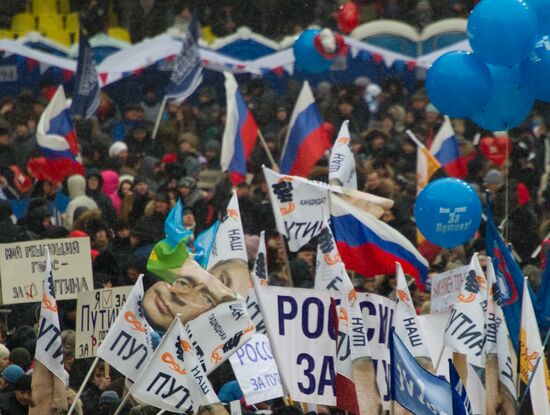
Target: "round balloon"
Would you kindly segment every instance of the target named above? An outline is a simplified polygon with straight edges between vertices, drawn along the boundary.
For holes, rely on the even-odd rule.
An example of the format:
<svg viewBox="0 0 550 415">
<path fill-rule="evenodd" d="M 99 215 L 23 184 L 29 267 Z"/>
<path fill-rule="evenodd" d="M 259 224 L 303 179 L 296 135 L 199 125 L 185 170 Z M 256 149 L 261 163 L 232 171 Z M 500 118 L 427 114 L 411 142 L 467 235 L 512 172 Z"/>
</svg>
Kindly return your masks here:
<svg viewBox="0 0 550 415">
<path fill-rule="evenodd" d="M 341 31 L 345 33 L 349 33 L 355 29 L 358 25 L 360 20 L 360 13 L 359 6 L 355 2 L 351 1 L 342 5 L 339 10 L 337 19 L 338 27 Z"/>
<path fill-rule="evenodd" d="M 507 67 L 489 65 L 493 81 L 493 87 L 489 100 L 483 108 L 477 113 L 471 117 L 471 120 L 484 129 L 491 131 L 501 131 L 510 129 L 520 124 L 531 112 L 534 102 L 534 91 L 525 80 L 520 76 L 519 65 Z"/>
<path fill-rule="evenodd" d="M 451 117 L 467 118 L 478 112 L 488 102 L 492 88 L 492 82 L 491 73 L 486 64 L 473 54 L 465 51 L 453 51 L 440 56 L 433 64 L 428 71 L 426 79 L 426 88 L 431 101 L 439 111 Z"/>
<path fill-rule="evenodd" d="M 315 46 L 315 38 L 321 31 L 317 29 L 308 29 L 301 33 L 294 43 L 293 48 L 296 68 L 300 71 L 311 73 L 321 73 L 327 71 L 332 64 L 332 60 L 324 58 Z"/>
<path fill-rule="evenodd" d="M 442 178 L 429 183 L 420 193 L 417 198 L 414 209 L 414 213 L 417 227 L 428 241 L 445 248 L 453 248 L 471 239 L 480 225 L 482 211 L 481 202 L 475 190 L 467 183 L 461 180 L 452 178 Z"/>
<path fill-rule="evenodd" d="M 550 33 L 550 0 L 525 0 L 525 2 L 535 13 L 538 25 L 538 34 L 546 34 Z"/>
<path fill-rule="evenodd" d="M 473 10 L 468 19 L 467 30 L 470 44 L 474 52 L 488 64 L 501 65 L 511 65 L 518 64 L 532 52 L 535 44 L 537 33 L 537 19 L 532 9 L 527 6 L 523 0 L 482 0 Z"/>
<path fill-rule="evenodd" d="M 543 101 L 550 102 L 550 84 L 548 81 L 548 73 L 550 73 L 550 36 L 543 36 L 536 44 L 535 50 L 529 57 L 520 64 L 520 74 L 522 79 L 533 89 L 535 97 Z"/>
</svg>

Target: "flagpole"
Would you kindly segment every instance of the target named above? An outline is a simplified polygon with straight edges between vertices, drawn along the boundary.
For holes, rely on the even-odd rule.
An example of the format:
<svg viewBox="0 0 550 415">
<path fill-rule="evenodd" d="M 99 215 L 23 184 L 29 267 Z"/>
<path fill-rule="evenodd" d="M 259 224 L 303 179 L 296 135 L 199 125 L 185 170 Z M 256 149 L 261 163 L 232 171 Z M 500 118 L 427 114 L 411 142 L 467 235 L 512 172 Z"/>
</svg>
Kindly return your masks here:
<svg viewBox="0 0 550 415">
<path fill-rule="evenodd" d="M 436 363 L 435 370 L 434 368 L 435 372 L 434 374 L 437 375 L 437 372 L 442 359 L 445 348 L 445 347 L 444 343 L 441 348 L 441 350 L 439 354 L 438 359 Z"/>
<path fill-rule="evenodd" d="M 527 393 L 529 392 L 529 389 L 532 382 L 537 369 L 542 357 L 545 357 L 544 349 L 545 350 L 547 345 L 550 338 L 550 328 L 547 332 L 544 343 L 543 344 L 543 348 L 542 352 L 538 357 L 536 362 L 535 363 L 534 368 L 524 391 L 520 400 L 518 408 L 518 412 L 520 411 L 527 397 Z M 520 357 L 520 362 L 521 360 L 521 356 Z M 521 355 L 521 351 L 520 354 Z"/>
<path fill-rule="evenodd" d="M 159 411 L 156 415 L 161 415 L 165 413 L 167 411 L 163 409 Z"/>
<path fill-rule="evenodd" d="M 544 243 L 544 240 L 546 240 L 550 239 L 550 232 L 549 232 L 544 239 L 537 247 L 534 251 L 531 256 L 532 259 L 536 258 L 539 254 L 541 250 Z"/>
<path fill-rule="evenodd" d="M 273 170 L 279 173 L 280 171 L 278 164 L 275 161 L 273 157 L 271 152 L 268 147 L 264 137 L 260 129 L 258 127 L 258 136 L 263 147 L 272 166 Z"/>
<path fill-rule="evenodd" d="M 164 97 L 161 103 L 161 105 L 158 113 L 157 116 L 152 134 L 153 141 L 156 137 L 161 120 L 167 100 L 167 99 L 168 98 Z"/>
<path fill-rule="evenodd" d="M 96 356 L 90 368 L 79 389 L 68 412 L 67 411 L 67 415 L 71 415 L 73 412 L 81 395 L 91 376 L 96 366 L 99 361 L 99 356 Z"/>
</svg>

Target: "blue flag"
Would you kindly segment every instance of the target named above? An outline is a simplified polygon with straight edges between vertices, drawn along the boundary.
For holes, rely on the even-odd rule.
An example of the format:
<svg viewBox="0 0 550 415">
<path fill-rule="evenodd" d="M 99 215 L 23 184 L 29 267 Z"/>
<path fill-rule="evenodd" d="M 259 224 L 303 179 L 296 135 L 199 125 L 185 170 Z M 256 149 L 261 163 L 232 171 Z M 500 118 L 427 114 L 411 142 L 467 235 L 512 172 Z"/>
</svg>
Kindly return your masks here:
<svg viewBox="0 0 550 415">
<path fill-rule="evenodd" d="M 165 98 L 170 99 L 174 99 L 180 103 L 193 93 L 202 81 L 202 73 L 203 69 L 200 57 L 198 43 L 198 26 L 194 13 L 190 24 L 188 32 L 182 41 L 182 48 L 180 54 L 175 57 L 174 65 L 165 94 Z"/>
<path fill-rule="evenodd" d="M 164 229 L 166 237 L 165 239 L 172 247 L 176 247 L 181 240 L 186 237 L 192 235 L 192 231 L 185 229 L 183 225 L 183 208 L 182 203 L 180 199 L 178 199 L 177 203 L 170 211 L 164 223 Z"/>
<path fill-rule="evenodd" d="M 450 383 L 452 388 L 453 398 L 453 415 L 472 415 L 473 413 L 472 407 L 465 388 L 457 371 L 451 359 L 449 359 L 449 371 Z"/>
<path fill-rule="evenodd" d="M 93 50 L 90 45 L 86 36 L 80 31 L 79 51 L 75 81 L 75 86 L 70 109 L 72 115 L 87 118 L 93 116 L 99 104 L 100 87 Z"/>
<path fill-rule="evenodd" d="M 494 294 L 501 303 L 511 340 L 517 354 L 519 351 L 519 334 L 521 318 L 521 301 L 523 289 L 523 274 L 518 264 L 513 257 L 510 250 L 502 238 L 494 222 L 489 199 L 489 195 L 487 195 L 487 204 L 486 217 L 487 215 L 485 242 L 487 255 L 491 257 L 496 275 L 497 285 L 496 283 L 497 290 Z"/>
<path fill-rule="evenodd" d="M 541 281 L 534 304 L 534 307 L 538 323 L 542 333 L 550 328 L 550 250 L 549 250 L 546 257 L 546 263 L 544 271 L 541 277 Z"/>
<path fill-rule="evenodd" d="M 215 241 L 216 235 L 219 227 L 220 221 L 218 220 L 212 225 L 197 236 L 194 243 L 194 259 L 202 268 L 206 268 L 213 245 Z"/>
<path fill-rule="evenodd" d="M 390 352 L 391 356 L 391 391 L 392 399 L 396 401 L 409 411 L 417 415 L 430 415 L 443 413 L 452 414 L 453 408 L 453 402 L 451 385 L 444 380 L 432 374 L 419 365 L 395 332 L 393 328 L 391 331 Z"/>
</svg>

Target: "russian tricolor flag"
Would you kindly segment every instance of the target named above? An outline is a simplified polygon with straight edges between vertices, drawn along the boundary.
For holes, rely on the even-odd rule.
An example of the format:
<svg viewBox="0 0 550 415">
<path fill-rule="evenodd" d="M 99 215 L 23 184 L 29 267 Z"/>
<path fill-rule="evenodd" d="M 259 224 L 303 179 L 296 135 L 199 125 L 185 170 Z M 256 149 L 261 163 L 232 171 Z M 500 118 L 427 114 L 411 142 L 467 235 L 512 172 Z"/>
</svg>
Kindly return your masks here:
<svg viewBox="0 0 550 415">
<path fill-rule="evenodd" d="M 287 174 L 306 177 L 322 155 L 332 147 L 327 132 L 323 129 L 321 117 L 308 82 L 305 81 L 295 106 L 291 117 L 287 135 L 281 156 L 280 169 L 281 174 Z"/>
<path fill-rule="evenodd" d="M 76 174 L 84 174 L 84 168 L 77 159 L 79 152 L 78 142 L 67 105 L 65 94 L 62 86 L 59 86 L 54 96 L 42 114 L 37 127 L 37 143 L 46 161 L 41 164 L 42 172 L 42 176 L 47 178 L 54 182 L 61 182 L 65 177 Z"/>
<path fill-rule="evenodd" d="M 337 245 L 339 253 L 347 268 L 356 272 L 363 276 L 368 277 L 385 274 L 394 274 L 396 270 L 396 262 L 400 263 L 405 273 L 414 277 L 420 285 L 424 285 L 428 269 L 428 262 L 416 249 L 411 242 L 395 229 L 366 212 L 359 209 L 335 195 L 331 195 L 331 226 Z"/>
<path fill-rule="evenodd" d="M 227 107 L 226 123 L 224 133 L 222 140 L 221 163 L 222 171 L 229 171 L 232 184 L 237 185 L 245 180 L 247 171 L 247 161 L 255 147 L 259 129 L 252 115 L 238 89 L 238 85 L 232 73 L 224 72 L 225 80 Z"/>
<path fill-rule="evenodd" d="M 449 176 L 455 178 L 464 179 L 467 174 L 467 167 L 464 160 L 460 154 L 460 149 L 449 117 L 445 116 L 444 122 L 436 135 L 430 148 L 430 152 L 434 155 Z"/>
</svg>

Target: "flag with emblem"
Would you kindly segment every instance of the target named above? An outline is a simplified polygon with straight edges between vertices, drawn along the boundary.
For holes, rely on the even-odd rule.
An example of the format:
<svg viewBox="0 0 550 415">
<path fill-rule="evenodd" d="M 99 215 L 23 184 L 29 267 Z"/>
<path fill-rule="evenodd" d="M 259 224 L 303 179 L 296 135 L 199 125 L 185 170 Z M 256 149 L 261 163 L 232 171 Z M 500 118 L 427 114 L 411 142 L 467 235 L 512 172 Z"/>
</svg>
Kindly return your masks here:
<svg viewBox="0 0 550 415">
<path fill-rule="evenodd" d="M 517 368 L 517 358 L 511 342 L 503 311 L 501 306 L 503 301 L 496 279 L 495 273 L 492 260 L 488 257 L 486 271 L 488 290 L 486 337 L 486 351 L 487 355 L 493 354 L 497 356 L 499 380 L 504 387 L 507 394 L 515 403 L 516 397 Z"/>
<path fill-rule="evenodd" d="M 167 411 L 178 413 L 196 413 L 199 407 L 213 404 L 220 401 L 214 391 L 195 354 L 193 347 L 181 322 L 181 317 L 178 313 L 143 371 L 147 376 L 139 376 L 129 392 L 139 400 L 148 404 Z"/>
<path fill-rule="evenodd" d="M 89 118 L 93 116 L 99 104 L 100 91 L 100 87 L 93 50 L 89 44 L 87 36 L 81 30 L 79 36 L 79 47 L 74 92 L 70 109 L 71 113 L 75 116 L 79 116 L 85 118 Z"/>
<path fill-rule="evenodd" d="M 544 350 L 539 331 L 528 287 L 527 278 L 525 278 L 524 283 L 522 301 L 522 307 L 520 333 L 520 376 L 523 383 L 527 384 L 531 378 L 530 391 L 532 409 L 534 415 L 550 415 L 550 406 L 548 390 L 548 368 L 544 354 Z"/>
<path fill-rule="evenodd" d="M 211 251 L 206 269 L 210 270 L 215 266 L 222 261 L 233 260 L 240 260 L 247 264 L 248 260 L 246 249 L 244 234 L 238 200 L 236 192 L 234 192 L 221 219 Z"/>
<path fill-rule="evenodd" d="M 153 352 L 153 348 L 151 338 L 152 330 L 147 321 L 144 314 L 143 303 L 144 292 L 143 285 L 143 275 L 141 275 L 136 282 L 127 298 L 127 300 L 97 351 L 97 355 L 112 366 L 119 372 L 133 381 L 137 380 L 139 373 L 144 369 L 151 357 Z"/>
<path fill-rule="evenodd" d="M 349 121 L 345 120 L 342 124 L 337 138 L 332 148 L 329 161 L 329 183 L 338 185 L 350 188 L 357 189 L 357 175 L 354 155 L 351 149 L 351 140 L 348 126 Z"/>
<path fill-rule="evenodd" d="M 328 292 L 340 303 L 335 306 L 337 324 L 336 329 L 338 334 L 337 351 L 337 358 L 335 362 L 336 380 L 336 395 L 338 407 L 354 414 L 358 414 L 359 409 L 355 385 L 353 379 L 353 369 L 352 364 L 353 360 L 371 356 L 361 311 L 355 290 L 339 254 L 333 235 L 329 227 L 325 227 L 318 237 L 317 255 L 315 281 L 315 289 Z"/>
<path fill-rule="evenodd" d="M 395 323 L 395 332 L 403 342 L 412 356 L 416 358 L 420 357 L 424 357 L 431 360 L 430 354 L 426 345 L 424 339 L 413 301 L 409 290 L 406 278 L 401 266 L 398 261 L 396 264 L 396 275 L 397 279 L 396 294 Z"/>
<path fill-rule="evenodd" d="M 485 365 L 485 338 L 486 334 L 485 325 L 485 316 L 487 305 L 487 282 L 479 262 L 477 254 L 474 254 L 471 260 L 468 272 L 463 282 L 461 289 L 446 325 L 443 343 L 459 353 L 465 354 L 468 362 L 477 367 L 482 369 Z"/>
<path fill-rule="evenodd" d="M 46 255 L 42 300 L 41 304 L 35 358 L 64 383 L 67 384 L 68 379 L 68 375 L 64 368 L 63 359 L 63 351 L 59 321 L 58 310 L 55 295 L 55 287 L 52 270 L 50 253 L 47 246 L 45 250 Z"/>
</svg>

